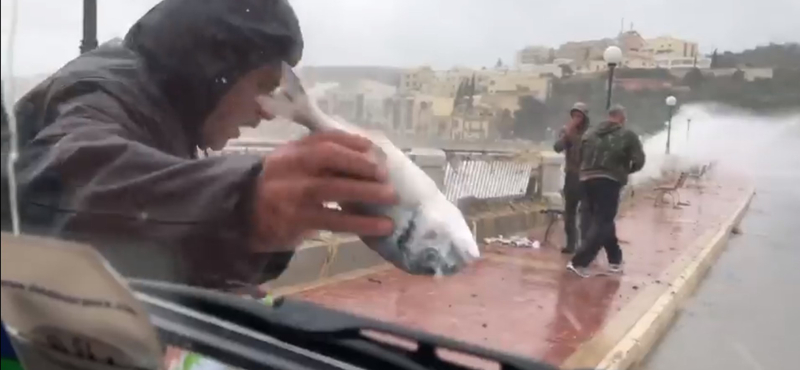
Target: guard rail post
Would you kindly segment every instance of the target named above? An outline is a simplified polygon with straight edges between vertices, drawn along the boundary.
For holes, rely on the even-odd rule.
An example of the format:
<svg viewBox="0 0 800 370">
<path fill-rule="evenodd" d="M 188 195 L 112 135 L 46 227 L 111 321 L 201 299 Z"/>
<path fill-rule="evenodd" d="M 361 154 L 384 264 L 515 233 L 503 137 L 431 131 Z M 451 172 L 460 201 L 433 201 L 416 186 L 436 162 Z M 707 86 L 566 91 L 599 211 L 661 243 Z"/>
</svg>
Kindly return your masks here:
<svg viewBox="0 0 800 370">
<path fill-rule="evenodd" d="M 543 199 L 550 205 L 559 205 L 562 203 L 563 173 L 562 169 L 564 162 L 564 156 L 553 152 L 543 152 L 541 155 L 541 194 Z"/>
<path fill-rule="evenodd" d="M 444 191 L 444 180 L 447 161 L 446 155 L 444 151 L 440 149 L 430 148 L 413 148 L 408 152 L 408 156 L 436 183 L 440 190 Z"/>
</svg>

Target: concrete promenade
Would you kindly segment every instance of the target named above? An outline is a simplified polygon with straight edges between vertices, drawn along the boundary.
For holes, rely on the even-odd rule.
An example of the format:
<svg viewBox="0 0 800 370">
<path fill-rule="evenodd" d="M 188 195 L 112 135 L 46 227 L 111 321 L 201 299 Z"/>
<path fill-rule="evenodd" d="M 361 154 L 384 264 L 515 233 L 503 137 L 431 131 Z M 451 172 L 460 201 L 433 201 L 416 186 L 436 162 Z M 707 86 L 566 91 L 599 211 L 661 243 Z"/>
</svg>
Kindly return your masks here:
<svg viewBox="0 0 800 370">
<path fill-rule="evenodd" d="M 625 254 L 626 270 L 623 276 L 600 276 L 582 279 L 565 271 L 566 257 L 559 253 L 562 232 L 560 222 L 556 227 L 550 242 L 539 249 L 519 249 L 495 245 L 484 246 L 484 257 L 464 272 L 453 277 L 436 279 L 411 276 L 381 263 L 303 284 L 285 284 L 274 293 L 311 301 L 330 307 L 400 324 L 513 353 L 544 360 L 566 368 L 596 367 L 606 369 L 625 369 L 640 361 L 667 328 L 680 303 L 688 297 L 726 243 L 728 237 L 740 220 L 754 192 L 748 180 L 729 173 L 712 173 L 698 184 L 691 183 L 680 190 L 682 200 L 689 204 L 678 208 L 667 205 L 654 208 L 652 193 L 647 190 L 638 190 L 618 217 L 618 235 Z M 544 231 L 540 219 L 535 228 L 527 232 L 531 238 L 541 240 Z M 602 252 L 593 267 L 600 271 L 607 265 Z M 494 220 L 492 228 L 505 229 L 503 220 Z"/>
</svg>

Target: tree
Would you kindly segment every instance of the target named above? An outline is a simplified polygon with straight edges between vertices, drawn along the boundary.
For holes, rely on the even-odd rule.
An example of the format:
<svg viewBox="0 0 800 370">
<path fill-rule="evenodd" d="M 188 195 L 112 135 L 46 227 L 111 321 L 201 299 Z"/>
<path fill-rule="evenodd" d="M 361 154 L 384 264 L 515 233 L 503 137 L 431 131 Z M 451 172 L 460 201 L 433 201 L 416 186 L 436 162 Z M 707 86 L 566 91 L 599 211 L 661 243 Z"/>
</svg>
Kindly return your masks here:
<svg viewBox="0 0 800 370">
<path fill-rule="evenodd" d="M 494 121 L 492 126 L 498 136 L 502 138 L 513 138 L 514 132 L 514 124 L 515 124 L 513 116 L 509 109 L 504 109 L 500 112 L 494 117 Z"/>
<path fill-rule="evenodd" d="M 546 130 L 547 126 L 545 122 L 546 108 L 545 104 L 536 99 L 532 96 L 523 96 L 519 98 L 519 108 L 514 115 L 514 135 L 521 138 L 536 140 L 542 140 L 546 138 Z"/>
<path fill-rule="evenodd" d="M 714 53 L 712 54 L 711 55 L 711 69 L 719 68 L 719 54 L 717 54 L 717 49 L 714 49 Z"/>
<path fill-rule="evenodd" d="M 498 69 L 503 67 L 503 63 L 501 58 L 498 58 L 498 59 L 496 63 L 495 68 L 497 68 Z"/>
<path fill-rule="evenodd" d="M 695 67 L 690 70 L 684 77 L 682 81 L 684 85 L 694 88 L 701 86 L 705 80 L 705 77 L 700 69 Z"/>
<path fill-rule="evenodd" d="M 466 80 L 462 79 L 459 84 L 456 91 L 453 103 L 453 107 L 454 111 L 457 107 L 459 107 L 463 98 L 465 94 L 466 84 Z"/>
</svg>

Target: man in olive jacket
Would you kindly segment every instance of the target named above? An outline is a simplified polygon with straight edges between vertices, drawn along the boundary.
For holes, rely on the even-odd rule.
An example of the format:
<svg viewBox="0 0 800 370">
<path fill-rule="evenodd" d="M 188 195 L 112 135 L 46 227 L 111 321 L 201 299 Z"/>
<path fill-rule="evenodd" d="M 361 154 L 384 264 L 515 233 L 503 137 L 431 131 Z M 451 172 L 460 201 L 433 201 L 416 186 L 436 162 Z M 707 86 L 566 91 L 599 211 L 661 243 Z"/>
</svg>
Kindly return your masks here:
<svg viewBox="0 0 800 370">
<path fill-rule="evenodd" d="M 587 234 L 583 239 L 582 247 L 574 257 L 567 268 L 582 277 L 588 277 L 587 267 L 596 257 L 601 248 L 605 248 L 609 263 L 609 271 L 613 273 L 622 273 L 623 256 L 616 237 L 615 220 L 618 211 L 621 188 L 627 184 L 629 175 L 642 169 L 645 163 L 645 154 L 637 134 L 625 127 L 626 117 L 625 110 L 620 104 L 609 109 L 609 119 L 584 135 L 582 143 L 580 179 L 585 193 L 583 200 L 591 213 L 591 222 Z"/>
</svg>

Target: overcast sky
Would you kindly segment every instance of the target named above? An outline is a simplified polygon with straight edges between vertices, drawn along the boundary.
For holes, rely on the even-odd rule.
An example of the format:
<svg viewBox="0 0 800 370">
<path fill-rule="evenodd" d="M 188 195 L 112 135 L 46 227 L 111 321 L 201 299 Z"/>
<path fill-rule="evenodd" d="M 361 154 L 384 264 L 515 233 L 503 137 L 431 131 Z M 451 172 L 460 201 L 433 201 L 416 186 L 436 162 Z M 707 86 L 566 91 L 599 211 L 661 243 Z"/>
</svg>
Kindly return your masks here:
<svg viewBox="0 0 800 370">
<path fill-rule="evenodd" d="M 439 68 L 461 65 L 478 67 L 493 65 L 498 57 L 511 63 L 515 50 L 530 44 L 556 46 L 566 41 L 616 36 L 624 16 L 626 30 L 632 25 L 646 37 L 668 35 L 697 41 L 705 53 L 717 48 L 724 50 L 739 50 L 771 42 L 800 41 L 800 1 L 796 0 L 449 0 L 291 0 L 299 16 L 306 39 L 304 65 L 379 65 L 410 66 L 426 64 Z M 18 8 L 16 45 L 13 51 L 15 76 L 52 72 L 77 55 L 81 36 L 82 0 L 18 0 Z M 124 35 L 129 27 L 158 0 L 99 0 L 99 37 L 101 41 Z M 2 54 L 3 74 L 7 74 L 7 44 L 13 0 L 2 0 Z"/>
</svg>

